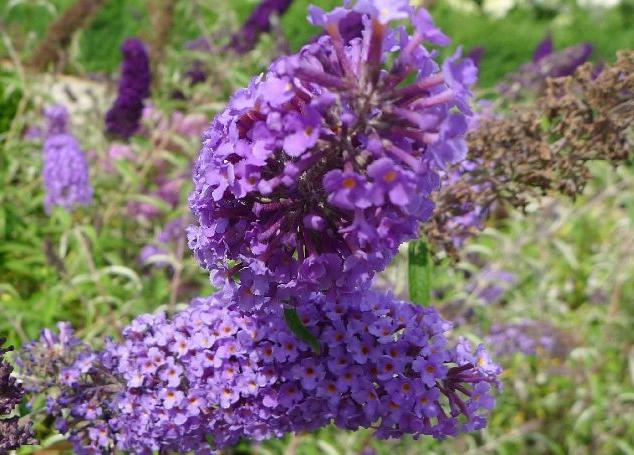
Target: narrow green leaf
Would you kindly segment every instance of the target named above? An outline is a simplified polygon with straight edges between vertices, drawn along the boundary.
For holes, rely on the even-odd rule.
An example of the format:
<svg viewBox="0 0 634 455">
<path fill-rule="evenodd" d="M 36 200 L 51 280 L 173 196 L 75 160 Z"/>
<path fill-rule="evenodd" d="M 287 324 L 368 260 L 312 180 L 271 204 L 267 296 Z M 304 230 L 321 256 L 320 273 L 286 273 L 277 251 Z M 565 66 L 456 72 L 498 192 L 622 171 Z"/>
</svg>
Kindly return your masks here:
<svg viewBox="0 0 634 455">
<path fill-rule="evenodd" d="M 429 306 L 431 298 L 431 264 L 428 247 L 426 241 L 412 241 L 408 246 L 408 272 L 409 292 L 410 298 L 413 302 L 422 306 Z"/>
<path fill-rule="evenodd" d="M 284 310 L 284 317 L 287 324 L 291 331 L 300 339 L 308 344 L 318 355 L 321 354 L 321 347 L 317 339 L 302 323 L 296 310 L 292 308 L 288 308 Z"/>
</svg>

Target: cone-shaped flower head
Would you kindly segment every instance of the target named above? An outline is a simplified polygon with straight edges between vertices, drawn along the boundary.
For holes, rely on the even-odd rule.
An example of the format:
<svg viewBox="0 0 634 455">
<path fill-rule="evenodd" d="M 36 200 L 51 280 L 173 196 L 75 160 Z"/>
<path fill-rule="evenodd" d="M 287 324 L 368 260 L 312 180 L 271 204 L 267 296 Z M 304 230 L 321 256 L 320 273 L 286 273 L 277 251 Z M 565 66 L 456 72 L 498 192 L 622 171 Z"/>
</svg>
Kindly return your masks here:
<svg viewBox="0 0 634 455">
<path fill-rule="evenodd" d="M 440 185 L 436 169 L 464 157 L 466 150 L 464 136 L 467 126 L 469 86 L 477 76 L 471 60 L 458 61 L 458 53 L 440 65 L 423 43 L 446 45 L 450 40 L 435 26 L 426 10 L 412 10 L 406 1 L 358 1 L 352 11 L 341 7 L 327 13 L 313 6 L 310 10 L 310 20 L 328 33 L 305 47 L 298 54 L 276 60 L 266 73 L 235 94 L 226 109 L 218 115 L 204 135 L 202 148 L 194 170 L 195 187 L 189 203 L 200 225 L 189 230 L 189 243 L 203 266 L 217 273 L 218 286 L 224 280 L 231 285 L 239 274 L 241 294 L 298 299 L 312 291 L 336 288 L 351 289 L 366 286 L 375 272 L 384 268 L 402 242 L 417 236 L 419 223 L 429 218 L 434 206 L 429 196 Z M 343 39 L 338 24 L 351 14 L 362 14 L 364 29 L 361 38 Z M 415 31 L 410 35 L 403 26 L 391 27 L 389 21 L 411 18 Z"/>
<path fill-rule="evenodd" d="M 47 121 L 47 130 L 46 135 L 49 136 L 60 134 L 64 134 L 68 132 L 68 127 L 69 115 L 67 110 L 62 104 L 56 104 L 45 107 L 44 111 L 44 115 Z"/>
</svg>

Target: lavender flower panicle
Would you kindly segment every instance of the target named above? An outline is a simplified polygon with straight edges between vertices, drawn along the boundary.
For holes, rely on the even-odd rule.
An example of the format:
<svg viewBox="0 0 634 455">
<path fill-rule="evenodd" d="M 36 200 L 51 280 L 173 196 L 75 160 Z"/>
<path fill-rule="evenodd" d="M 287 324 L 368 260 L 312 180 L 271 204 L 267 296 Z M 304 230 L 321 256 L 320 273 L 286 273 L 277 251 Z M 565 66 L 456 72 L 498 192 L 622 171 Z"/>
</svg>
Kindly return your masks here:
<svg viewBox="0 0 634 455">
<path fill-rule="evenodd" d="M 501 357 L 505 357 L 512 356 L 519 353 L 528 356 L 534 356 L 565 357 L 569 347 L 563 335 L 554 327 L 550 324 L 544 321 L 526 319 L 519 322 L 506 324 L 501 323 L 495 324 L 491 327 L 490 332 L 486 339 L 487 344 L 494 347 L 496 356 Z"/>
<path fill-rule="evenodd" d="M 153 451 L 195 451 L 226 447 L 245 437 L 258 440 L 281 436 L 289 431 L 310 431 L 331 423 L 348 430 L 374 426 L 378 438 L 400 437 L 405 434 L 441 437 L 484 427 L 488 411 L 495 405 L 492 390 L 500 371 L 480 345 L 474 352 L 464 340 L 455 348 L 450 348 L 444 334 L 450 327 L 433 308 L 424 308 L 396 300 L 392 295 L 370 291 L 331 299 L 317 293 L 297 307 L 301 320 L 323 345 L 319 356 L 289 330 L 280 314 L 246 315 L 235 302 L 227 302 L 222 294 L 194 300 L 188 309 L 169 320 L 162 314 L 141 316 L 123 331 L 124 343 L 109 343 L 102 353 L 78 355 L 75 363 L 60 370 L 61 394 L 49 400 L 49 411 L 60 416 L 59 429 L 70 433 L 78 453 L 93 453 L 116 449 L 141 453 Z M 207 445 L 209 436 L 215 443 L 213 448 Z"/>
<path fill-rule="evenodd" d="M 546 87 L 546 78 L 552 78 L 570 76 L 582 65 L 589 60 L 594 47 L 589 43 L 583 43 L 555 52 L 551 36 L 547 36 L 543 41 L 539 43 L 534 52 L 532 61 L 523 65 L 516 71 L 508 75 L 503 83 L 497 87 L 504 97 L 513 100 L 520 98 L 522 94 L 529 93 L 537 94 L 542 93 Z"/>
<path fill-rule="evenodd" d="M 39 339 L 23 346 L 16 359 L 16 364 L 23 381 L 25 389 L 30 393 L 41 393 L 57 384 L 59 380 L 59 375 L 62 370 L 69 367 L 80 357 L 91 352 L 90 348 L 75 336 L 72 328 L 69 323 L 62 322 L 57 324 L 57 333 L 49 329 L 43 330 Z"/>
<path fill-rule="evenodd" d="M 85 442 L 92 438 L 100 439 L 108 415 L 103 415 L 101 406 L 109 400 L 116 389 L 116 382 L 108 371 L 92 365 L 97 362 L 97 353 L 75 336 L 74 331 L 68 323 L 59 323 L 57 333 L 47 329 L 43 330 L 39 339 L 24 346 L 17 356 L 16 363 L 21 376 L 25 378 L 25 389 L 32 394 L 44 394 L 46 398 L 46 409 L 48 414 L 56 418 L 55 426 L 60 433 L 70 433 L 69 441 L 76 447 L 79 454 L 100 453 L 89 450 Z M 79 431 L 69 431 L 77 426 L 86 427 Z"/>
<path fill-rule="evenodd" d="M 68 129 L 69 115 L 67 110 L 62 104 L 56 104 L 45 107 L 44 111 L 44 115 L 47 121 L 46 136 L 48 137 L 60 134 L 68 134 Z"/>
<path fill-rule="evenodd" d="M 293 0 L 261 0 L 238 32 L 232 36 L 230 47 L 239 53 L 246 53 L 254 48 L 261 34 L 269 31 L 271 27 L 271 19 L 273 15 L 281 16 L 290 6 Z"/>
<path fill-rule="evenodd" d="M 545 38 L 537 45 L 533 53 L 532 62 L 537 63 L 545 57 L 552 54 L 554 51 L 554 43 L 551 34 L 547 34 Z"/>
<path fill-rule="evenodd" d="M 429 195 L 439 187 L 438 169 L 465 157 L 469 87 L 475 80 L 477 71 L 470 60 L 459 61 L 459 52 L 439 66 L 422 42 L 444 45 L 450 41 L 433 23 L 427 11 L 410 9 L 407 1 L 391 2 L 389 6 L 379 8 L 375 1 L 358 1 L 352 10 L 340 7 L 328 13 L 311 6 L 310 19 L 328 33 L 296 54 L 273 62 L 267 73 L 236 93 L 225 110 L 218 114 L 204 135 L 202 149 L 194 170 L 194 189 L 188 202 L 200 225 L 189 229 L 189 243 L 203 267 L 215 273 L 216 286 L 233 286 L 235 276 L 240 276 L 239 296 L 264 296 L 257 302 L 264 307 L 274 298 L 302 299 L 314 291 L 345 290 L 367 287 L 375 272 L 384 269 L 403 241 L 417 237 L 419 223 L 428 219 L 434 207 Z M 362 14 L 365 27 L 362 38 L 343 40 L 338 24 L 351 13 Z M 404 27 L 389 27 L 390 20 L 411 17 L 416 31 L 408 36 Z M 416 81 L 408 85 L 403 81 L 415 75 Z"/>
<path fill-rule="evenodd" d="M 69 134 L 57 134 L 47 138 L 44 144 L 43 153 L 43 176 L 46 192 L 44 204 L 46 213 L 50 214 L 54 206 L 60 206 L 70 211 L 79 205 L 89 205 L 92 200 L 92 188 L 90 184 L 88 164 L 77 140 Z"/>
<path fill-rule="evenodd" d="M 19 405 L 23 398 L 24 392 L 22 385 L 18 383 L 12 375 L 13 367 L 4 359 L 4 355 L 8 352 L 14 349 L 11 347 L 3 347 L 6 340 L 0 337 L 0 454 L 8 454 L 10 450 L 14 450 L 24 445 L 32 444 L 36 444 L 30 424 L 21 422 L 19 416 L 13 415 L 16 407 Z"/>
<path fill-rule="evenodd" d="M 112 107 L 105 116 L 106 132 L 128 140 L 138 129 L 144 106 L 144 99 L 148 97 L 150 92 L 151 75 L 148 51 L 144 43 L 136 38 L 129 38 L 122 44 L 123 61 L 121 69 L 121 78 L 119 82 L 118 95 Z"/>
</svg>

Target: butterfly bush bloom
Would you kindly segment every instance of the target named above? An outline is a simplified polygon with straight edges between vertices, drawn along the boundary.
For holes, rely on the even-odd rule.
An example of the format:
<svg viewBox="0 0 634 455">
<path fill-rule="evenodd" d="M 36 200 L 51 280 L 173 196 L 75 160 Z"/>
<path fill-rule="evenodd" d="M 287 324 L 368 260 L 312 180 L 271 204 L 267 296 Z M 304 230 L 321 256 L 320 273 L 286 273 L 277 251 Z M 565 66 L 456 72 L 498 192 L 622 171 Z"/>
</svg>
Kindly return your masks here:
<svg viewBox="0 0 634 455">
<path fill-rule="evenodd" d="M 106 132 L 128 140 L 138 129 L 144 106 L 144 99 L 148 97 L 150 92 L 151 74 L 150 70 L 149 55 L 145 45 L 142 41 L 136 38 L 130 38 L 125 41 L 122 46 L 123 59 L 117 97 L 112 107 L 105 115 Z"/>
<path fill-rule="evenodd" d="M 216 285 L 232 284 L 234 275 L 240 275 L 240 294 L 275 298 L 303 298 L 311 292 L 337 288 L 347 290 L 367 286 L 374 273 L 386 266 L 402 242 L 417 237 L 419 223 L 428 219 L 434 207 L 429 195 L 440 185 L 437 170 L 466 156 L 464 134 L 467 128 L 469 89 L 477 74 L 471 60 L 459 61 L 459 52 L 440 65 L 423 43 L 445 45 L 450 41 L 433 23 L 427 11 L 410 9 L 407 1 L 380 2 L 359 0 L 351 10 L 341 7 L 327 13 L 313 6 L 310 10 L 311 21 L 328 33 L 305 47 L 297 54 L 274 61 L 266 74 L 253 80 L 248 87 L 236 93 L 225 110 L 216 116 L 203 138 L 203 145 L 194 170 L 194 188 L 189 203 L 200 224 L 189 231 L 189 244 L 204 267 L 216 273 Z M 351 14 L 361 14 L 365 26 L 361 37 L 344 40 L 338 24 Z M 411 17 L 415 31 L 410 35 L 403 26 L 391 27 L 389 21 Z M 267 305 L 267 299 L 259 299 L 260 305 Z"/>
<path fill-rule="evenodd" d="M 24 395 L 24 391 L 22 385 L 18 383 L 12 375 L 13 368 L 4 358 L 5 354 L 13 349 L 12 347 L 3 347 L 5 339 L 0 337 L 0 453 L 5 454 L 24 445 L 37 443 L 33 438 L 33 434 L 30 425 L 20 421 L 19 416 L 13 415 L 16 407 L 21 403 Z"/>
<path fill-rule="evenodd" d="M 43 178 L 46 191 L 45 200 L 45 211 L 50 214 L 54 206 L 59 206 L 72 211 L 77 205 L 87 205 L 91 203 L 93 191 L 89 179 L 89 170 L 87 160 L 76 139 L 71 134 L 57 134 L 46 138 L 43 149 Z"/>
<path fill-rule="evenodd" d="M 230 46 L 239 53 L 245 53 L 253 49 L 257 43 L 257 41 L 261 34 L 270 30 L 271 26 L 271 19 L 273 15 L 281 16 L 290 6 L 293 0 L 262 0 L 256 7 L 238 32 L 233 35 Z"/>
<path fill-rule="evenodd" d="M 57 332 L 49 329 L 43 330 L 39 339 L 23 346 L 15 360 L 26 390 L 32 393 L 38 393 L 58 383 L 60 370 L 71 366 L 77 358 L 89 352 L 90 348 L 75 336 L 72 327 L 67 323 L 57 323 Z"/>
<path fill-rule="evenodd" d="M 69 433 L 69 441 L 78 448 L 77 453 L 96 453 L 96 447 L 91 451 L 91 440 L 104 442 L 101 448 L 107 451 L 113 447 L 106 445 L 107 437 L 107 417 L 103 413 L 102 405 L 108 401 L 119 386 L 112 375 L 101 364 L 97 366 L 98 353 L 94 351 L 86 344 L 76 337 L 72 327 L 67 323 L 58 323 L 56 332 L 49 329 L 43 330 L 39 339 L 23 346 L 16 360 L 19 372 L 24 379 L 25 389 L 32 394 L 44 394 L 46 398 L 46 412 L 56 418 L 55 425 L 57 430 L 62 433 Z M 70 431 L 77 427 L 81 430 Z"/>
<path fill-rule="evenodd" d="M 513 323 L 497 323 L 492 326 L 486 340 L 489 345 L 494 347 L 496 356 L 503 357 L 513 356 L 517 353 L 529 356 L 542 355 L 553 357 L 565 357 L 568 347 L 563 335 L 554 327 L 550 324 L 544 321 L 526 319 L 519 322 Z"/>
<path fill-rule="evenodd" d="M 46 107 L 44 110 L 44 115 L 47 122 L 46 135 L 51 136 L 59 134 L 64 134 L 68 133 L 68 129 L 69 115 L 67 110 L 62 104 L 55 104 Z"/>
<path fill-rule="evenodd" d="M 193 451 L 226 447 L 243 438 L 261 440 L 291 432 L 316 430 L 330 423 L 349 430 L 373 426 L 379 438 L 428 435 L 439 438 L 483 427 L 494 402 L 493 392 L 500 371 L 480 345 L 475 351 L 464 341 L 452 348 L 445 336 L 450 327 L 433 308 L 423 308 L 397 300 L 392 295 L 369 291 L 332 299 L 316 293 L 297 307 L 300 320 L 321 343 L 321 354 L 316 353 L 289 330 L 280 314 L 248 314 L 240 311 L 237 302 L 227 302 L 222 294 L 194 300 L 187 309 L 170 320 L 162 314 L 141 316 L 123 331 L 123 343 L 109 343 L 98 357 L 80 355 L 74 364 L 61 370 L 61 396 L 49 400 L 49 409 L 60 415 L 59 428 L 70 433 L 78 451 L 120 450 L 141 453 L 145 451 Z M 208 447 L 208 440 L 214 440 L 214 447 Z"/>
<path fill-rule="evenodd" d="M 546 86 L 546 79 L 550 78 L 570 76 L 582 65 L 589 60 L 594 48 L 591 43 L 581 43 L 555 52 L 551 35 L 547 37 L 537 45 L 534 51 L 532 61 L 523 65 L 516 71 L 506 76 L 506 80 L 498 86 L 500 93 L 505 97 L 513 100 L 521 97 L 522 94 L 529 93 L 535 94 L 543 92 Z"/>
</svg>

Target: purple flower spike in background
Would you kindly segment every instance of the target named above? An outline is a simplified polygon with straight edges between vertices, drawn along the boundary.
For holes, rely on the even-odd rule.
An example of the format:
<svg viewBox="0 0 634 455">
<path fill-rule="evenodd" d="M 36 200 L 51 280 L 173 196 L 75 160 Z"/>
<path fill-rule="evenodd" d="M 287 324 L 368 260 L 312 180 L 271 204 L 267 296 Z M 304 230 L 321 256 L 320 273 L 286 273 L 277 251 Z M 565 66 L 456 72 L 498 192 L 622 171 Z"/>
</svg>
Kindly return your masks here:
<svg viewBox="0 0 634 455">
<path fill-rule="evenodd" d="M 490 333 L 486 338 L 487 344 L 495 349 L 496 357 L 506 357 L 521 354 L 529 356 L 544 356 L 565 358 L 569 347 L 569 342 L 561 331 L 559 331 L 548 322 L 536 320 L 525 319 L 515 323 L 496 323 L 490 329 Z"/>
<path fill-rule="evenodd" d="M 234 95 L 225 111 L 218 114 L 203 137 L 203 145 L 194 170 L 195 187 L 188 202 L 199 224 L 189 230 L 189 243 L 203 267 L 215 273 L 215 285 L 239 286 L 241 296 L 260 295 L 259 304 L 265 306 L 270 299 L 302 299 L 314 291 L 359 289 L 367 286 L 375 272 L 384 269 L 402 242 L 417 237 L 419 224 L 429 218 L 434 208 L 430 194 L 439 188 L 438 170 L 466 155 L 467 116 L 471 115 L 469 86 L 475 82 L 477 70 L 470 59 L 459 60 L 459 52 L 440 65 L 425 44 L 446 44 L 450 41 L 433 23 L 427 11 L 410 9 L 406 0 L 388 2 L 360 1 L 351 9 L 342 6 L 328 13 L 314 6 L 309 9 L 311 21 L 327 32 L 295 55 L 280 58 L 271 65 L 268 72 Z M 362 37 L 343 38 L 340 24 L 361 14 L 364 26 Z M 408 36 L 404 27 L 390 27 L 391 20 L 413 17 L 414 33 Z"/>
<path fill-rule="evenodd" d="M 517 99 L 523 92 L 538 94 L 545 88 L 546 78 L 570 76 L 582 65 L 589 60 L 594 47 L 589 43 L 583 43 L 568 47 L 560 51 L 554 51 L 553 39 L 548 35 L 543 41 L 538 44 L 534 52 L 532 61 L 523 65 L 516 71 L 506 76 L 506 80 L 497 87 L 506 98 Z"/>
<path fill-rule="evenodd" d="M 562 77 L 572 75 L 576 70 L 579 67 L 589 60 L 593 50 L 592 44 L 588 43 L 582 43 L 577 45 L 569 47 L 555 54 L 552 58 L 546 57 L 540 61 L 543 67 L 542 71 L 547 72 L 550 77 Z"/>
<path fill-rule="evenodd" d="M 77 205 L 89 205 L 92 200 L 92 188 L 90 184 L 88 164 L 77 140 L 69 134 L 57 134 L 46 139 L 43 150 L 43 176 L 46 192 L 44 203 L 46 212 L 50 214 L 54 206 L 60 206 L 71 212 Z"/>
<path fill-rule="evenodd" d="M 478 69 L 480 68 L 480 64 L 483 57 L 486 52 L 485 48 L 481 46 L 477 46 L 469 50 L 469 51 L 465 56 L 465 58 L 470 58 L 473 62 L 473 63 Z"/>
<path fill-rule="evenodd" d="M 69 115 L 67 109 L 62 105 L 56 104 L 48 106 L 44 109 L 44 115 L 47 121 L 46 136 L 51 136 L 59 134 L 66 134 L 68 131 L 68 127 Z"/>
<path fill-rule="evenodd" d="M 273 15 L 281 16 L 290 6 L 293 0 L 261 0 L 239 31 L 232 36 L 230 47 L 240 53 L 245 53 L 253 49 L 257 43 L 257 41 L 261 34 L 269 31 L 271 27 L 271 20 Z"/>
<path fill-rule="evenodd" d="M 139 123 L 143 112 L 144 100 L 149 96 L 151 79 L 149 56 L 145 44 L 137 38 L 130 38 L 125 41 L 122 46 L 123 59 L 117 97 L 113 105 L 106 115 L 105 120 L 107 133 L 126 139 L 132 136 L 139 128 Z"/>
<path fill-rule="evenodd" d="M 297 307 L 300 320 L 322 345 L 319 355 L 289 330 L 281 314 L 245 315 L 233 300 L 226 301 L 221 294 L 194 300 L 186 310 L 169 320 L 162 314 L 140 316 L 124 330 L 122 344 L 108 343 L 103 353 L 95 354 L 70 341 L 75 339 L 66 331 L 64 344 L 47 332 L 38 343 L 27 348 L 26 359 L 39 359 L 44 352 L 44 364 L 50 364 L 48 352 L 53 345 L 58 347 L 57 382 L 59 392 L 48 399 L 49 413 L 58 416 L 58 429 L 68 434 L 78 453 L 120 450 L 134 453 L 199 451 L 233 446 L 241 439 L 263 440 L 293 432 L 317 430 L 331 423 L 346 430 L 374 427 L 378 438 L 429 435 L 440 438 L 483 427 L 494 403 L 493 390 L 498 384 L 499 367 L 492 362 L 481 345 L 474 352 L 465 341 L 451 348 L 445 335 L 451 326 L 432 308 L 424 308 L 395 299 L 392 295 L 369 291 L 332 299 L 316 293 Z M 37 376 L 39 364 L 29 360 L 23 373 Z"/>
<path fill-rule="evenodd" d="M 21 403 L 24 395 L 24 391 L 22 387 L 12 375 L 13 369 L 11 365 L 4 359 L 4 355 L 8 352 L 12 350 L 12 347 L 3 347 L 5 339 L 0 337 L 0 454 L 5 454 L 24 445 L 37 443 L 33 438 L 33 434 L 30 425 L 20 421 L 19 416 L 13 415 L 16 407 Z"/>
<path fill-rule="evenodd" d="M 108 432 L 102 407 L 116 390 L 116 384 L 112 380 L 113 376 L 102 367 L 98 369 L 93 367 L 97 362 L 97 353 L 75 336 L 73 329 L 66 323 L 59 323 L 57 333 L 48 329 L 43 330 L 39 339 L 24 346 L 18 354 L 16 361 L 20 375 L 25 378 L 25 387 L 28 392 L 46 395 L 46 410 L 49 415 L 58 417 L 55 423 L 56 429 L 61 433 L 68 433 L 72 425 L 80 425 L 86 429 L 81 432 L 71 432 L 69 441 L 77 447 L 86 447 L 89 436 L 102 441 L 107 440 Z M 64 418 L 59 418 L 62 410 L 69 411 Z M 103 444 L 104 449 L 113 449 Z"/>
<path fill-rule="evenodd" d="M 538 44 L 534 51 L 532 61 L 536 63 L 545 57 L 552 54 L 554 50 L 554 46 L 552 36 L 549 34 Z"/>
</svg>

